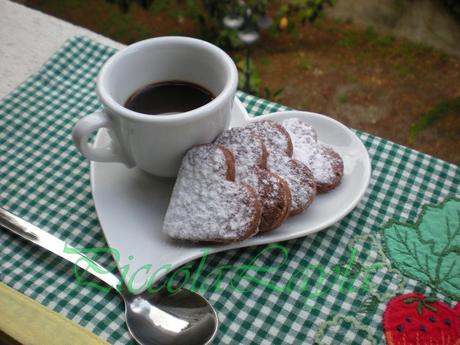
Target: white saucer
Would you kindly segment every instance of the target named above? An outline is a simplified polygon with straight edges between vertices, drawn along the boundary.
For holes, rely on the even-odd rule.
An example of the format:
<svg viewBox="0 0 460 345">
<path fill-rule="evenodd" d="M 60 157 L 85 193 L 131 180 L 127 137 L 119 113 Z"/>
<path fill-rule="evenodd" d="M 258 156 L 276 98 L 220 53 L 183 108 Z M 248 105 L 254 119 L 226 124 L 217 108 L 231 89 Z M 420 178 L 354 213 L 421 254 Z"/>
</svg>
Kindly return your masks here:
<svg viewBox="0 0 460 345">
<path fill-rule="evenodd" d="M 331 146 L 342 156 L 344 163 L 344 175 L 341 185 L 331 192 L 319 195 L 307 211 L 284 222 L 281 227 L 270 233 L 256 236 L 243 242 L 230 245 L 214 245 L 184 244 L 173 241 L 161 232 L 163 219 L 167 208 L 174 181 L 156 178 L 137 169 L 127 169 L 123 164 L 91 162 L 91 182 L 92 192 L 98 217 L 109 246 L 119 251 L 120 259 L 117 264 L 120 269 L 129 263 L 129 269 L 125 281 L 140 291 L 144 290 L 148 281 L 155 273 L 154 282 L 167 273 L 167 268 L 171 270 L 191 260 L 202 256 L 203 248 L 209 248 L 209 254 L 225 250 L 282 241 L 305 236 L 326 228 L 343 218 L 355 207 L 366 191 L 370 178 L 371 168 L 369 156 L 363 144 L 352 131 L 340 123 L 326 116 L 307 112 L 289 111 L 267 115 L 262 118 L 279 121 L 291 117 L 297 117 L 306 121 L 317 130 L 319 141 Z M 236 98 L 232 118 L 231 126 L 243 125 L 252 120 L 240 102 Z M 95 146 L 105 146 L 110 138 L 105 130 L 101 130 L 96 137 Z"/>
</svg>

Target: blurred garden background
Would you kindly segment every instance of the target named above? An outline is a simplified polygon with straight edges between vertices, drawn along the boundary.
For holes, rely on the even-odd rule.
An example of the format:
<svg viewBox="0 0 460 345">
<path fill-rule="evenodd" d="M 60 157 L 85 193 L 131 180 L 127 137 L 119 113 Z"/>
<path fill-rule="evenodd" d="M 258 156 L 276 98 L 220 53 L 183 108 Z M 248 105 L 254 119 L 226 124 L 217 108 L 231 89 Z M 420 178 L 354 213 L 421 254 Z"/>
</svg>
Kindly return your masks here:
<svg viewBox="0 0 460 345">
<path fill-rule="evenodd" d="M 244 88 L 247 48 L 250 53 L 250 85 L 246 85 L 246 90 L 261 97 L 298 109 L 326 114 L 353 128 L 371 133 L 460 165 L 460 0 L 256 0 L 250 1 L 206 0 L 23 0 L 17 2 L 92 30 L 120 42 L 128 44 L 147 38 L 165 35 L 184 35 L 202 38 L 220 46 L 232 56 L 240 69 L 240 89 Z"/>
</svg>

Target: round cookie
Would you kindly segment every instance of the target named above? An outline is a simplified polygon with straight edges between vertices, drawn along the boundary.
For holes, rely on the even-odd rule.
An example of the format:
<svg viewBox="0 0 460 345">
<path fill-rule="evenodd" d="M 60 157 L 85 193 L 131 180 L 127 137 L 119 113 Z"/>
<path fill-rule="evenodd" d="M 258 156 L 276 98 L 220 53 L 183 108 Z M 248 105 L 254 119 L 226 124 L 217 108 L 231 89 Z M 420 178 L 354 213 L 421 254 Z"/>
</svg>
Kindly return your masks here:
<svg viewBox="0 0 460 345">
<path fill-rule="evenodd" d="M 302 121 L 296 118 L 291 118 L 283 121 L 283 125 L 290 135 L 293 142 L 294 152 L 293 157 L 306 164 L 312 172 L 316 182 L 318 194 L 332 190 L 340 183 L 343 176 L 343 161 L 339 154 L 330 147 L 317 143 L 317 134 L 313 127 Z"/>
<path fill-rule="evenodd" d="M 289 134 L 285 128 L 277 122 L 270 120 L 253 121 L 246 126 L 256 134 L 260 136 L 267 149 L 268 155 L 267 164 L 268 170 L 278 175 L 287 182 L 291 193 L 291 208 L 290 215 L 295 215 L 304 211 L 314 200 L 316 193 L 316 184 L 312 174 L 307 165 L 297 160 L 292 159 L 293 147 L 291 139 Z"/>
<path fill-rule="evenodd" d="M 235 157 L 236 167 L 236 180 L 240 182 L 246 183 L 255 188 L 257 194 L 262 204 L 262 216 L 258 231 L 263 232 L 270 231 L 281 225 L 289 213 L 291 202 L 291 197 L 289 188 L 287 184 L 283 179 L 269 171 L 265 170 L 267 161 L 267 152 L 261 139 L 249 129 L 245 127 L 236 127 L 225 131 L 216 139 L 215 143 L 222 145 L 231 150 Z"/>
<path fill-rule="evenodd" d="M 262 206 L 254 189 L 247 184 L 234 182 L 235 178 L 235 162 L 232 152 L 220 145 L 206 144 L 194 147 L 187 152 L 182 161 L 163 224 L 163 232 L 172 238 L 182 240 L 219 242 L 224 243 L 241 241 L 250 237 L 257 233 L 261 217 Z"/>
</svg>

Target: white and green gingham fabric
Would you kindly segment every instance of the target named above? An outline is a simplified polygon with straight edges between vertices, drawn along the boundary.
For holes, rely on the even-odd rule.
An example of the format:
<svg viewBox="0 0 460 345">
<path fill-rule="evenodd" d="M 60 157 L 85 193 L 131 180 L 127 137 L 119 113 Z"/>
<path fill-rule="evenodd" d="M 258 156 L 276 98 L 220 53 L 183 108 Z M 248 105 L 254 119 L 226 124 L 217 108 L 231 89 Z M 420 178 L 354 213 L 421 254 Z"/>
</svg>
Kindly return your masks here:
<svg viewBox="0 0 460 345">
<path fill-rule="evenodd" d="M 349 215 L 333 226 L 314 235 L 281 243 L 276 248 L 256 247 L 230 251 L 210 256 L 200 276 L 216 283 L 203 292 L 217 310 L 221 323 L 215 344 L 383 344 L 382 316 L 387 300 L 398 293 L 417 291 L 425 292 L 427 288 L 416 281 L 404 277 L 390 265 L 381 248 L 381 226 L 390 220 L 415 221 L 425 204 L 438 204 L 450 196 L 460 196 L 460 168 L 429 156 L 361 132 L 356 132 L 370 153 L 373 172 L 369 188 L 363 199 Z M 89 165 L 72 144 L 70 131 L 77 119 L 100 108 L 95 92 L 95 80 L 100 67 L 116 51 L 84 37 L 75 37 L 67 42 L 42 68 L 0 102 L 0 205 L 78 248 L 107 247 L 102 230 L 98 222 L 90 192 Z M 0 275 L 1 281 L 80 324 L 113 344 L 132 344 L 124 322 L 123 304 L 115 292 L 103 292 L 91 287 L 78 285 L 72 273 L 72 265 L 18 238 L 4 229 L 0 229 Z M 256 116 L 287 108 L 240 92 L 238 96 L 250 114 Z M 224 265 L 235 268 L 250 264 L 271 269 L 257 269 L 247 273 L 246 279 L 241 279 L 238 270 L 232 269 L 213 276 L 213 268 Z M 103 265 L 113 267 L 113 259 L 108 253 L 94 258 Z M 365 284 L 364 268 L 380 263 Z M 304 271 L 308 266 L 323 267 L 319 270 Z M 295 289 L 279 289 L 294 282 Z"/>
</svg>

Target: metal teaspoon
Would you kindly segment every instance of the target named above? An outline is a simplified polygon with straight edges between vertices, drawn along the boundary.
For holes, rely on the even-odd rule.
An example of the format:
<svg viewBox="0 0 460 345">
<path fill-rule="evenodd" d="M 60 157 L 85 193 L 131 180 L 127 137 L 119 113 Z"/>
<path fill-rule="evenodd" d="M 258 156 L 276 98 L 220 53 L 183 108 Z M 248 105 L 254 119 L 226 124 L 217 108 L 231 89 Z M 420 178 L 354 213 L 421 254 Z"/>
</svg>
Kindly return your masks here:
<svg viewBox="0 0 460 345">
<path fill-rule="evenodd" d="M 198 294 L 186 289 L 181 289 L 171 294 L 164 288 L 154 294 L 146 292 L 139 294 L 131 294 L 127 288 L 120 289 L 120 279 L 85 255 L 63 241 L 4 209 L 0 207 L 0 226 L 5 228 L 24 238 L 80 267 L 101 280 L 111 287 L 118 291 L 125 303 L 125 319 L 130 333 L 137 342 L 143 345 L 157 345 L 188 344 L 192 345 L 209 344 L 216 334 L 218 327 L 218 319 L 215 311 L 208 301 Z M 72 253 L 68 254 L 69 248 Z"/>
</svg>

